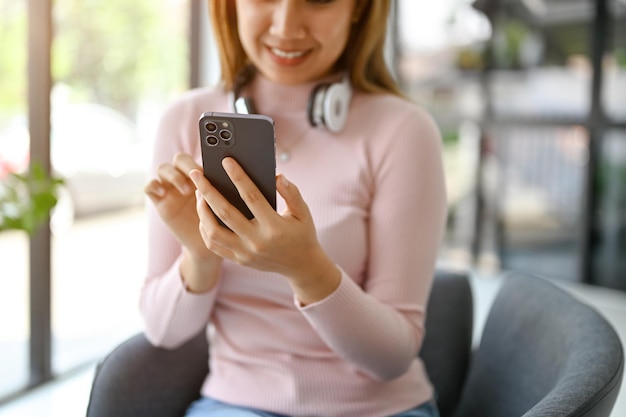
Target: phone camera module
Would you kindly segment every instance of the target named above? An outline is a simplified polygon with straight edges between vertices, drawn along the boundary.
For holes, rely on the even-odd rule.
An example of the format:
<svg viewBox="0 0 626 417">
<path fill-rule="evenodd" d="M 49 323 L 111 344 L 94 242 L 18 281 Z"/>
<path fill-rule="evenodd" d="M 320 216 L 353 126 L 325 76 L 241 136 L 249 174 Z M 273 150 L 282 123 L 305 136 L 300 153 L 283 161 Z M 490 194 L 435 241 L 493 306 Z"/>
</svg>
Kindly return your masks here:
<svg viewBox="0 0 626 417">
<path fill-rule="evenodd" d="M 209 132 L 213 132 L 217 131 L 218 127 L 216 123 L 212 122 L 207 122 L 205 125 L 206 130 Z"/>
<path fill-rule="evenodd" d="M 218 138 L 217 137 L 213 135 L 210 135 L 206 137 L 206 143 L 210 146 L 216 146 L 219 142 Z"/>
<path fill-rule="evenodd" d="M 229 141 L 232 137 L 232 132 L 228 130 L 221 130 L 219 134 L 221 138 L 225 141 Z"/>
</svg>

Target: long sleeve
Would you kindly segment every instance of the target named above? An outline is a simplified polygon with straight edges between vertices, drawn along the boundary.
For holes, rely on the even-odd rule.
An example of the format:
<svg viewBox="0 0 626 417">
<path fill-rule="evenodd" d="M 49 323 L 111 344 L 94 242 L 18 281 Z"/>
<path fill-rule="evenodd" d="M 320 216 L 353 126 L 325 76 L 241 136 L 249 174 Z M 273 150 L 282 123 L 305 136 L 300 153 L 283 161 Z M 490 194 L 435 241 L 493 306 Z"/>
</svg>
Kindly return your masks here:
<svg viewBox="0 0 626 417">
<path fill-rule="evenodd" d="M 144 321 L 146 335 L 152 344 L 168 348 L 175 348 L 191 338 L 206 327 L 214 305 L 217 289 L 204 294 L 194 294 L 187 291 L 180 274 L 179 267 L 182 249 L 179 242 L 160 218 L 153 205 L 148 203 L 148 239 L 149 251 L 147 274 L 141 293 L 140 308 Z M 154 177 L 160 164 L 172 161 L 176 152 L 183 152 L 198 158 L 197 129 L 196 125 L 201 109 L 186 97 L 182 98 L 168 108 L 161 118 L 157 132 L 151 170 Z M 191 92 L 189 96 L 197 96 L 200 92 Z"/>
<path fill-rule="evenodd" d="M 445 223 L 447 206 L 441 157 L 440 136 L 430 117 L 418 110 L 395 122 L 398 127 L 389 133 L 394 139 L 385 146 L 385 141 L 375 142 L 370 155 L 374 174 L 372 190 L 373 196 L 369 217 L 367 234 L 369 238 L 367 277 L 360 288 L 344 273 L 338 290 L 326 299 L 302 309 L 305 316 L 328 345 L 340 355 L 374 377 L 383 380 L 394 378 L 404 373 L 419 351 L 424 334 L 424 315 L 438 249 Z"/>
</svg>

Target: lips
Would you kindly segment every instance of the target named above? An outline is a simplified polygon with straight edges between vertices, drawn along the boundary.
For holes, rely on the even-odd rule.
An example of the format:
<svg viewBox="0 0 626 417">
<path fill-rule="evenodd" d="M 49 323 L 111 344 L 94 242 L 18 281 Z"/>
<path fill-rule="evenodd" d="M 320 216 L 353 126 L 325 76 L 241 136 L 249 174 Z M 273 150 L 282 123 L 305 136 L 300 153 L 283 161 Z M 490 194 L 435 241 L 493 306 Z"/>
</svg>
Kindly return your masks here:
<svg viewBox="0 0 626 417">
<path fill-rule="evenodd" d="M 278 48 L 270 48 L 271 52 L 281 58 L 288 59 L 293 59 L 298 58 L 306 54 L 307 52 L 306 50 L 302 51 L 288 51 L 282 50 Z"/>
<path fill-rule="evenodd" d="M 293 49 L 291 50 L 268 46 L 268 50 L 272 59 L 277 63 L 281 65 L 288 66 L 293 66 L 298 65 L 305 61 L 312 49 L 299 49 L 297 50 Z"/>
</svg>

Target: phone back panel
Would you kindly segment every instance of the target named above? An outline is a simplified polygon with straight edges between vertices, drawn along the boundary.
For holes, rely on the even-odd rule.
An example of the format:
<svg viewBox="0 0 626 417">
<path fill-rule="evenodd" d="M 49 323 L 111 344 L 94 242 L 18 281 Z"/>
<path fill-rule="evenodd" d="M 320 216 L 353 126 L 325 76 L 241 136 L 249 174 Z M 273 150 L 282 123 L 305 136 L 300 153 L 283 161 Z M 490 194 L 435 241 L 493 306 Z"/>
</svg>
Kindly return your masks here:
<svg viewBox="0 0 626 417">
<path fill-rule="evenodd" d="M 254 217 L 241 198 L 236 188 L 222 167 L 222 160 L 226 157 L 232 157 L 239 163 L 273 208 L 276 209 L 275 171 L 276 173 L 274 121 L 265 115 L 245 115 L 233 113 L 227 113 L 207 112 L 202 115 L 199 121 L 200 138 L 204 175 L 223 195 L 249 219 Z"/>
</svg>

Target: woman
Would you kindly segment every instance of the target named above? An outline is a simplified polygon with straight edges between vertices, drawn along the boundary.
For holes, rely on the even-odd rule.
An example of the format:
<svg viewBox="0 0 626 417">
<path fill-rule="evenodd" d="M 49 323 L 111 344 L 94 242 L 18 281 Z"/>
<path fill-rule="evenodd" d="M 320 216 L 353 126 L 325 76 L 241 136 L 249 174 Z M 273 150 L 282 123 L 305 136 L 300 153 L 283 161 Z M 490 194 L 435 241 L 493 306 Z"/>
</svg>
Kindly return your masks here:
<svg viewBox="0 0 626 417">
<path fill-rule="evenodd" d="M 210 12 L 220 51 L 222 82 L 219 86 L 191 91 L 171 106 L 161 120 L 154 156 L 154 178 L 145 189 L 152 202 L 149 213 L 150 244 L 148 273 L 140 300 L 148 339 L 156 346 L 175 348 L 206 329 L 210 344 L 210 371 L 201 390 L 202 398 L 191 405 L 187 416 L 437 416 L 433 389 L 418 354 L 424 335 L 424 316 L 436 258 L 447 215 L 439 133 L 429 114 L 400 96 L 384 64 L 383 47 L 389 0 L 210 0 Z M 259 195 L 257 188 L 233 159 L 225 159 L 222 164 L 256 218 L 250 221 L 230 206 L 201 174 L 197 120 L 204 111 L 233 112 L 233 91 L 252 100 L 258 112 L 270 116 L 275 121 L 278 154 L 276 187 L 279 195 L 276 212 Z M 347 77 L 353 90 L 344 127 L 313 127 L 306 112 L 318 85 L 339 85 Z M 210 210 L 214 210 L 229 228 L 220 226 Z"/>
</svg>

